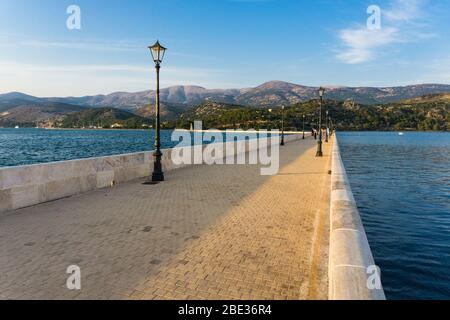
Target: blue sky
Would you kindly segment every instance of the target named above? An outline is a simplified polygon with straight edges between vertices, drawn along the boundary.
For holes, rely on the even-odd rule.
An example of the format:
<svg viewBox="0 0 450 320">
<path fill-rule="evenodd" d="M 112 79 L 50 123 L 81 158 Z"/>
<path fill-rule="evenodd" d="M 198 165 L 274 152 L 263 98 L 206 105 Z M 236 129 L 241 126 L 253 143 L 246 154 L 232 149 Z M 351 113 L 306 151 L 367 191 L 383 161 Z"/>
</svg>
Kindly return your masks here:
<svg viewBox="0 0 450 320">
<path fill-rule="evenodd" d="M 159 39 L 169 50 L 163 65 L 161 78 L 163 86 L 180 85 L 199 85 L 208 88 L 233 88 L 252 87 L 271 80 L 281 80 L 306 85 L 389 86 L 422 83 L 450 83 L 450 1 L 444 0 L 166 0 L 69 0 L 0 0 L 0 92 L 19 91 L 39 96 L 76 96 L 123 91 L 140 91 L 154 88 L 154 69 L 147 46 Z M 66 27 L 67 7 L 74 4 L 81 8 L 81 30 L 70 30 Z M 381 30 L 367 29 L 367 9 L 372 4 L 381 8 Z"/>
</svg>

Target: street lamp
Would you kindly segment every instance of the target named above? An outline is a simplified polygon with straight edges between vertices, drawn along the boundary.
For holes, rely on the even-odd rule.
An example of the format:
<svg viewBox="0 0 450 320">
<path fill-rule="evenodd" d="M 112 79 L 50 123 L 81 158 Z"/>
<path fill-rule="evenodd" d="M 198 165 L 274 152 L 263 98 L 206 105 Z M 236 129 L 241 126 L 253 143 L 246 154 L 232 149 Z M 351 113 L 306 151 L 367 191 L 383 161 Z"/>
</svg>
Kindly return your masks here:
<svg viewBox="0 0 450 320">
<path fill-rule="evenodd" d="M 282 133 L 281 142 L 281 146 L 284 146 L 285 145 L 284 132 L 284 117 L 285 107 L 283 104 L 282 109 Z"/>
<path fill-rule="evenodd" d="M 314 114 L 311 119 L 311 123 L 310 123 L 312 131 L 312 135 L 313 135 L 315 140 L 317 140 L 317 134 L 315 126 L 315 123 L 316 119 L 314 118 Z"/>
<path fill-rule="evenodd" d="M 331 138 L 333 134 L 333 129 L 332 129 L 333 127 L 331 115 L 328 116 L 329 132 L 329 137 Z"/>
<path fill-rule="evenodd" d="M 329 138 L 328 134 L 329 130 L 328 132 L 329 128 L 329 121 L 328 123 L 329 116 L 329 112 L 327 109 L 326 114 L 326 129 L 325 134 L 326 138 L 325 142 L 327 143 L 329 142 L 328 138 Z"/>
<path fill-rule="evenodd" d="M 161 144 L 161 136 L 160 129 L 161 131 L 160 114 L 160 76 L 159 78 L 160 70 L 160 66 L 163 60 L 165 53 L 167 49 L 159 44 L 158 40 L 154 45 L 149 47 L 155 64 L 156 72 L 156 111 L 155 142 L 154 165 L 154 169 L 150 183 L 156 183 L 164 181 L 164 174 L 162 170 L 161 157 L 162 159 Z"/>
<path fill-rule="evenodd" d="M 305 137 L 305 115 L 303 115 L 303 128 L 302 132 L 303 130 L 303 136 L 302 138 L 304 141 Z"/>
<path fill-rule="evenodd" d="M 271 125 L 272 118 L 271 116 L 273 111 L 272 109 L 268 109 L 269 115 L 269 120 L 268 129 L 266 130 L 269 130 L 269 126 L 271 131 L 272 129 L 272 123 Z"/>
<path fill-rule="evenodd" d="M 322 144 L 322 114 L 323 98 L 325 91 L 326 90 L 322 87 L 320 87 L 318 92 L 319 92 L 320 99 L 319 118 L 319 136 L 317 152 L 316 157 L 323 157 Z"/>
</svg>

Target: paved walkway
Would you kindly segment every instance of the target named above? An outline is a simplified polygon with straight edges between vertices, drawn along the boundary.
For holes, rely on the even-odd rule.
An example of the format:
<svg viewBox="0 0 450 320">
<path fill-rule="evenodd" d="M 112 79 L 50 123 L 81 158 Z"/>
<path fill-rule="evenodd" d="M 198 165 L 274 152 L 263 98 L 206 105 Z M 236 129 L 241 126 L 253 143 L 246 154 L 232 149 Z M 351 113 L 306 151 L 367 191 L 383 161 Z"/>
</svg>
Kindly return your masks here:
<svg viewBox="0 0 450 320">
<path fill-rule="evenodd" d="M 325 144 L 325 158 L 315 159 L 315 141 L 309 138 L 304 141 L 289 143 L 281 150 L 282 165 L 279 175 L 271 177 L 260 176 L 259 166 L 196 166 L 168 173 L 166 182 L 156 186 L 144 186 L 138 181 L 16 211 L 12 214 L 0 218 L 0 299 L 323 299 L 327 298 L 329 174 L 330 162 L 330 146 Z M 72 292 L 66 288 L 66 270 L 69 265 L 78 265 L 82 271 L 81 290 Z"/>
</svg>

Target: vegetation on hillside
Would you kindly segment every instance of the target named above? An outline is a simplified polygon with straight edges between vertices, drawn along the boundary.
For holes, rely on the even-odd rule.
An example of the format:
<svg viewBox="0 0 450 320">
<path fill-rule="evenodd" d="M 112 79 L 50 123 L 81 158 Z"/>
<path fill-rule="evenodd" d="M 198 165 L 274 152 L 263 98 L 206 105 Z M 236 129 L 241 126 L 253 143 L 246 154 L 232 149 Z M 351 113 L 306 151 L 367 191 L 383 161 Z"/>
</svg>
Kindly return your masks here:
<svg viewBox="0 0 450 320">
<path fill-rule="evenodd" d="M 142 117 L 126 111 L 112 108 L 101 108 L 97 109 L 91 109 L 66 116 L 63 120 L 56 124 L 56 127 L 65 128 L 111 128 L 136 129 L 147 128 L 152 125 L 153 122 L 149 119 Z"/>
<path fill-rule="evenodd" d="M 374 106 L 357 105 L 351 101 L 341 102 L 330 100 L 324 101 L 323 114 L 323 122 L 325 123 L 325 113 L 327 109 L 335 127 L 341 130 L 381 130 L 385 131 L 402 130 L 441 131 L 448 131 L 450 123 L 450 95 L 443 94 L 422 97 L 384 105 Z M 166 127 L 173 127 L 189 129 L 193 121 L 202 120 L 204 128 L 227 129 L 239 128 L 244 129 L 264 129 L 281 128 L 282 108 L 266 109 L 261 109 L 218 103 L 207 102 L 184 114 L 176 121 L 166 122 Z M 318 99 L 296 104 L 285 109 L 285 130 L 302 130 L 302 115 L 306 116 L 305 126 L 308 131 L 313 127 L 317 127 L 319 104 Z"/>
<path fill-rule="evenodd" d="M 450 123 L 450 93 L 445 94 L 434 94 L 382 105 L 362 105 L 349 101 L 342 102 L 331 100 L 324 101 L 323 112 L 323 123 L 325 123 L 325 111 L 328 110 L 335 127 L 341 130 L 383 130 L 388 131 L 397 130 L 448 131 Z M 37 126 L 68 128 L 112 128 L 137 129 L 153 127 L 154 123 L 154 106 L 146 106 L 136 111 L 137 114 L 114 108 L 86 108 L 61 105 L 36 105 L 30 106 L 29 104 L 0 109 L 0 126 Z M 182 128 L 189 129 L 194 121 L 201 120 L 205 129 L 281 129 L 282 106 L 270 109 L 266 107 L 258 108 L 208 101 L 196 107 L 182 113 L 186 106 L 177 106 L 171 109 L 164 109 L 167 105 L 163 104 L 163 114 L 168 117 L 162 123 L 164 129 Z M 285 130 L 302 130 L 302 116 L 305 115 L 305 129 L 317 128 L 319 103 L 316 99 L 306 102 L 302 102 L 286 107 L 285 112 Z"/>
<path fill-rule="evenodd" d="M 40 123 L 47 122 L 51 119 L 55 120 L 63 118 L 65 115 L 82 111 L 87 109 L 82 107 L 66 104 L 54 102 L 47 102 L 43 103 L 16 99 L 17 100 L 12 100 L 0 102 L 0 127 L 12 127 L 19 125 L 22 127 L 34 127 Z"/>
</svg>

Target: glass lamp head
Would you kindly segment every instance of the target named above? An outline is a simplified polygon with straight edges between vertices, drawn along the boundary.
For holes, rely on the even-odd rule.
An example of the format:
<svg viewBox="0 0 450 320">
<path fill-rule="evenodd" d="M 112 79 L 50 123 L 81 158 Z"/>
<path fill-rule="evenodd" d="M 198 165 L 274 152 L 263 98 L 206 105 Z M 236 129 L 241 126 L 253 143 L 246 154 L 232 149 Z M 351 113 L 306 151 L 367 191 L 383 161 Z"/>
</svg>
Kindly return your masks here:
<svg viewBox="0 0 450 320">
<path fill-rule="evenodd" d="M 154 62 L 158 64 L 162 63 L 167 48 L 163 47 L 158 40 L 153 46 L 149 46 Z"/>
</svg>

